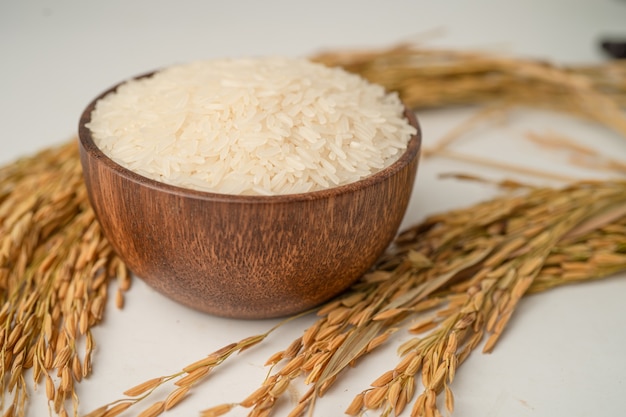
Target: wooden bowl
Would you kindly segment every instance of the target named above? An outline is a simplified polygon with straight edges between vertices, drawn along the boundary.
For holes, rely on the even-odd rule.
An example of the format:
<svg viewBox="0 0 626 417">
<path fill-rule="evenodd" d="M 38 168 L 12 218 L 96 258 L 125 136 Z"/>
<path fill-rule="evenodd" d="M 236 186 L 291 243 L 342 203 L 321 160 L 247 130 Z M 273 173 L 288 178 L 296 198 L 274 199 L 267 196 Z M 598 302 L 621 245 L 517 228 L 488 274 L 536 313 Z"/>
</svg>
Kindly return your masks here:
<svg viewBox="0 0 626 417">
<path fill-rule="evenodd" d="M 117 253 L 134 274 L 168 297 L 192 308 L 216 315 L 235 318 L 267 318 L 289 315 L 307 310 L 341 293 L 370 268 L 395 236 L 408 204 L 417 170 L 422 137 L 415 116 L 408 109 L 405 116 L 418 130 L 400 159 L 387 168 L 360 181 L 330 189 L 300 194 L 265 196 L 228 195 L 184 189 L 146 178 L 116 164 L 96 146 L 87 126 L 96 102 L 115 87 L 96 98 L 83 112 L 79 126 L 79 146 L 85 181 L 91 203 L 105 235 Z"/>
</svg>

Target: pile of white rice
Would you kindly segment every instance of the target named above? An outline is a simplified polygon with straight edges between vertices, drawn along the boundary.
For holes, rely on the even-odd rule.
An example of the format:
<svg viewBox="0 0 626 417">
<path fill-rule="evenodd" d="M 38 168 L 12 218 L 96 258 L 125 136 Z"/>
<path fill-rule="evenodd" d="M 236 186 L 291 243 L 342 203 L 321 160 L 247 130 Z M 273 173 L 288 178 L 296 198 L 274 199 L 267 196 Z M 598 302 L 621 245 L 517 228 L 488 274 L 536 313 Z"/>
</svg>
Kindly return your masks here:
<svg viewBox="0 0 626 417">
<path fill-rule="evenodd" d="M 98 147 L 117 163 L 143 176 L 162 182 L 186 188 L 229 194 L 264 195 L 300 193 L 328 188 L 354 182 L 378 171 L 397 160 L 415 131 L 403 115 L 404 108 L 396 94 L 387 94 L 383 89 L 341 69 L 330 68 L 301 59 L 260 58 L 214 60 L 169 67 L 150 77 L 124 83 L 117 90 L 98 101 L 88 126 Z"/>
</svg>

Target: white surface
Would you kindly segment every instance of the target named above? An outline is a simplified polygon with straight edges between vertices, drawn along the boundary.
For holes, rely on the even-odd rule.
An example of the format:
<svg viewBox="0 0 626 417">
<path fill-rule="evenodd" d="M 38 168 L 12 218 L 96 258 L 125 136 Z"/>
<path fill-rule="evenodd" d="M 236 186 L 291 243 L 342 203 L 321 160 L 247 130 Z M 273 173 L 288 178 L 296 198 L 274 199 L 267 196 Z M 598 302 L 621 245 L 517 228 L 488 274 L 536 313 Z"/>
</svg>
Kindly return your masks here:
<svg viewBox="0 0 626 417">
<path fill-rule="evenodd" d="M 626 4 L 623 0 L 483 1 L 468 2 L 456 1 L 231 1 L 22 1 L 0 0 L 0 76 L 1 164 L 73 136 L 82 108 L 97 94 L 122 79 L 169 64 L 212 57 L 266 55 L 306 56 L 325 49 L 386 46 L 438 27 L 445 32 L 430 45 L 486 49 L 562 62 L 592 62 L 601 59 L 596 43 L 602 34 L 626 34 Z M 626 340 L 626 275 L 599 282 L 562 288 L 525 299 L 493 355 L 474 354 L 460 369 L 453 386 L 456 396 L 457 415 L 467 417 L 527 416 L 540 417 L 622 415 L 626 407 L 626 360 L 622 351 Z M 240 321 L 223 319 L 196 313 L 167 300 L 136 280 L 122 312 L 109 307 L 105 323 L 94 332 L 98 343 L 93 376 L 79 386 L 82 413 L 120 397 L 122 391 L 146 379 L 172 372 L 228 343 L 269 329 L 276 321 Z M 536 112 L 518 112 L 506 126 L 497 126 L 462 140 L 458 148 L 586 178 L 595 175 L 560 163 L 559 155 L 542 153 L 522 138 L 528 130 L 543 132 L 550 130 L 568 134 L 626 161 L 626 140 L 612 133 L 579 120 Z M 265 343 L 224 365 L 182 405 L 166 415 L 188 416 L 213 405 L 240 400 L 261 383 L 267 370 L 262 366 L 267 357 L 291 343 L 314 318 L 305 317 L 281 329 Z M 404 224 L 413 224 L 429 213 L 468 204 L 494 195 L 490 187 L 437 178 L 438 173 L 454 171 L 472 172 L 498 179 L 503 173 L 435 158 L 422 162 L 412 204 Z M 317 404 L 315 416 L 341 416 L 354 394 L 366 388 L 375 377 L 395 365 L 395 347 L 408 336 L 400 331 L 394 341 L 337 381 L 334 389 Z M 427 147 L 468 115 L 468 110 L 419 112 Z M 47 416 L 43 391 L 34 394 L 29 416 Z M 233 416 L 246 415 L 240 409 Z"/>
</svg>

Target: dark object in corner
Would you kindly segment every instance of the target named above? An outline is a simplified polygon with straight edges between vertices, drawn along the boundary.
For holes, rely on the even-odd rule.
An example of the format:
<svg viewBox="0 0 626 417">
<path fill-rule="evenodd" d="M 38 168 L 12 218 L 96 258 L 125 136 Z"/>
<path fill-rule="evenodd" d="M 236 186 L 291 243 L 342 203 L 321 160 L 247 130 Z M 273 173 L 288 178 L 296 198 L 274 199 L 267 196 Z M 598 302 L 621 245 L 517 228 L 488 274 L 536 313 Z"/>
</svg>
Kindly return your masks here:
<svg viewBox="0 0 626 417">
<path fill-rule="evenodd" d="M 626 39 L 606 39 L 601 41 L 601 45 L 602 49 L 611 57 L 615 59 L 626 59 Z"/>
</svg>

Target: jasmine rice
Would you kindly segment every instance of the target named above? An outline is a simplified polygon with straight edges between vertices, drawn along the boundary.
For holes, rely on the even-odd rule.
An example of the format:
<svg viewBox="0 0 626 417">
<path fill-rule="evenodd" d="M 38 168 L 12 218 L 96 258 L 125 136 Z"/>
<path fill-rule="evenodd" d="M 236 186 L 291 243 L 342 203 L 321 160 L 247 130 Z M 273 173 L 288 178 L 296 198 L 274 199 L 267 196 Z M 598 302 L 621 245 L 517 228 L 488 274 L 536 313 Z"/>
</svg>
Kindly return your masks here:
<svg viewBox="0 0 626 417">
<path fill-rule="evenodd" d="M 97 102 L 88 125 L 97 146 L 115 162 L 143 176 L 162 182 L 190 189 L 229 194 L 262 195 L 301 193 L 333 187 L 357 181 L 390 165 L 399 158 L 415 130 L 403 115 L 404 108 L 397 95 L 342 69 L 328 67 L 301 59 L 278 58 L 212 60 L 169 67 L 149 77 L 130 80 Z"/>
</svg>

